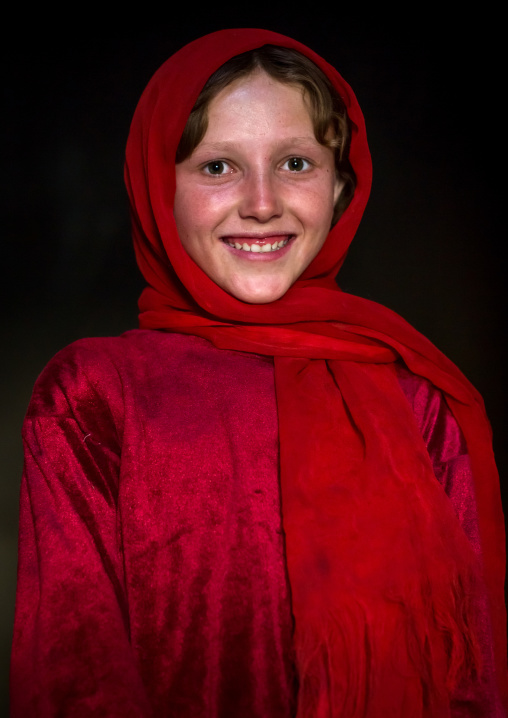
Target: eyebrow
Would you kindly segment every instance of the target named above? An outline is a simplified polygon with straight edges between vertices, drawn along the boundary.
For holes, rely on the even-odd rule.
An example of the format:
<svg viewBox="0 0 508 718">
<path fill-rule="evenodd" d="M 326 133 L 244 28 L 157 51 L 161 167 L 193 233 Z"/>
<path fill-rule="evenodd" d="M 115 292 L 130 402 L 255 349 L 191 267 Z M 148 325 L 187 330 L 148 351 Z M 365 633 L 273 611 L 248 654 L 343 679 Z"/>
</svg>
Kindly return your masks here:
<svg viewBox="0 0 508 718">
<path fill-rule="evenodd" d="M 301 137 L 300 136 L 284 138 L 279 142 L 278 141 L 277 146 L 282 147 L 287 145 L 296 146 L 307 146 L 311 143 L 320 145 L 314 135 Z M 199 145 L 196 149 L 201 149 L 208 152 L 211 151 L 215 151 L 222 152 L 236 149 L 237 145 L 235 142 L 228 141 L 204 143 Z"/>
</svg>

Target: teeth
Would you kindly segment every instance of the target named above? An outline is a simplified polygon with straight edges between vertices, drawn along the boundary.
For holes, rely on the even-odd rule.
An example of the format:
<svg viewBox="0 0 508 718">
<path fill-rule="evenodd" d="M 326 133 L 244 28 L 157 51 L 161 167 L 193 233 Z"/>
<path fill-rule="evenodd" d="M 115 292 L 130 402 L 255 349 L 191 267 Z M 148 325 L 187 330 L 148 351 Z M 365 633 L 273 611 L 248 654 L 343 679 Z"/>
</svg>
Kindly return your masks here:
<svg viewBox="0 0 508 718">
<path fill-rule="evenodd" d="M 225 241 L 229 246 L 238 250 L 249 251 L 256 253 L 265 253 L 275 251 L 284 247 L 288 242 L 290 238 L 286 238 L 282 240 L 277 242 L 277 241 L 272 244 L 267 243 L 265 244 L 254 244 L 250 245 L 246 243 L 242 244 L 238 242 L 233 243 Z"/>
</svg>

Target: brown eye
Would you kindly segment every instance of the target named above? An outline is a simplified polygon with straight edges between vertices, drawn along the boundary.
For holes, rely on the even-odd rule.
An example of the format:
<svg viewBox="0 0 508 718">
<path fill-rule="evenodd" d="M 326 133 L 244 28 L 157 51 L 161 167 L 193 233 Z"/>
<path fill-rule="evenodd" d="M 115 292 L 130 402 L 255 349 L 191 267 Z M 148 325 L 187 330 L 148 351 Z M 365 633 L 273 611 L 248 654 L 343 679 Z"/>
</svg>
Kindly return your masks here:
<svg viewBox="0 0 508 718">
<path fill-rule="evenodd" d="M 287 164 L 287 168 L 291 171 L 295 172 L 299 172 L 304 170 L 308 168 L 309 163 L 304 159 L 300 157 L 293 157 L 288 160 L 286 164 Z"/>
<path fill-rule="evenodd" d="M 217 160 L 218 161 L 213 161 L 209 163 L 205 166 L 205 170 L 206 170 L 208 174 L 215 175 L 219 175 L 223 174 L 226 170 L 227 166 L 225 162 Z"/>
</svg>

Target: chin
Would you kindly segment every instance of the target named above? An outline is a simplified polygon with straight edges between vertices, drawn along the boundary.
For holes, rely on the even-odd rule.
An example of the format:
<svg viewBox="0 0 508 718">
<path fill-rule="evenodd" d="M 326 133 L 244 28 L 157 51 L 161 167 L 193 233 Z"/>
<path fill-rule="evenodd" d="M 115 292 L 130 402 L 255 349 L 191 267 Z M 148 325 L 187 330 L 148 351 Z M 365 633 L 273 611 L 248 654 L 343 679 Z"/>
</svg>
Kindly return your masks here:
<svg viewBox="0 0 508 718">
<path fill-rule="evenodd" d="M 237 299 L 243 302 L 251 304 L 266 304 L 271 303 L 281 298 L 288 290 L 292 283 L 287 282 L 281 283 L 277 282 L 268 286 L 264 283 L 259 286 L 236 286 L 222 287 Z"/>
</svg>

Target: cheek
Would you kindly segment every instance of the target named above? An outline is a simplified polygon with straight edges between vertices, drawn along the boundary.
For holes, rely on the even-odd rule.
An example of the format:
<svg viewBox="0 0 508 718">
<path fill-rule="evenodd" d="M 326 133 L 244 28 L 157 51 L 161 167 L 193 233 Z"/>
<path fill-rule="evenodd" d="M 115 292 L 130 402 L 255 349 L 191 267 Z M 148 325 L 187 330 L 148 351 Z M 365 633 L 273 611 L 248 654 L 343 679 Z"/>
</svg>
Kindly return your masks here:
<svg viewBox="0 0 508 718">
<path fill-rule="evenodd" d="M 196 243 L 202 231 L 202 226 L 206 224 L 206 212 L 203 214 L 203 206 L 192 193 L 180 190 L 176 192 L 175 197 L 173 212 L 176 225 L 179 236 L 185 248 Z"/>
<path fill-rule="evenodd" d="M 180 238 L 184 241 L 196 242 L 202 237 L 211 235 L 224 216 L 226 209 L 226 204 L 221 194 L 216 192 L 190 190 L 183 189 L 176 192 L 173 212 Z"/>
<path fill-rule="evenodd" d="M 334 193 L 332 183 L 328 183 L 321 187 L 319 191 L 313 192 L 307 199 L 305 203 L 305 212 L 308 225 L 312 228 L 316 236 L 316 242 L 320 237 L 323 242 L 330 229 L 332 219 L 334 210 Z"/>
<path fill-rule="evenodd" d="M 173 208 L 173 214 L 180 239 L 186 232 L 186 219 L 189 215 L 186 204 L 184 193 L 177 189 L 174 199 Z"/>
</svg>

